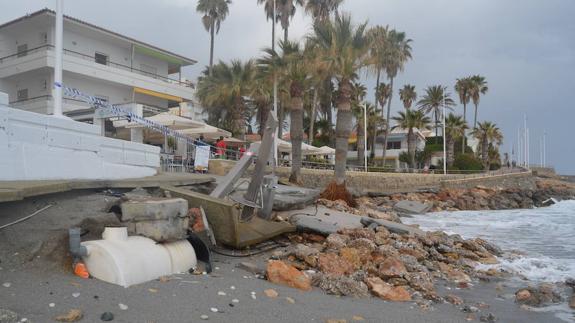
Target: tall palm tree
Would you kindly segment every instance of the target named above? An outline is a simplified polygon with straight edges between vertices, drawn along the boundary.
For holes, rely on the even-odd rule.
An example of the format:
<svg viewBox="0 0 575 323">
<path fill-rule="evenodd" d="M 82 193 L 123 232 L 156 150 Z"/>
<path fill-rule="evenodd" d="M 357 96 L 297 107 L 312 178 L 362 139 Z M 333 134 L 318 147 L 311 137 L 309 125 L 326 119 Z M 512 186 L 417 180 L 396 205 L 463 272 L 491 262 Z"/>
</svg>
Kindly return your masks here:
<svg viewBox="0 0 575 323">
<path fill-rule="evenodd" d="M 436 138 L 438 137 L 439 119 L 442 115 L 441 111 L 443 106 L 445 105 L 446 109 L 452 109 L 451 107 L 455 105 L 455 103 L 448 92 L 446 86 L 436 85 L 434 86 L 429 86 L 426 90 L 426 92 L 422 98 L 418 102 L 418 108 L 426 113 L 426 114 L 433 113 L 434 117 L 436 134 Z"/>
<path fill-rule="evenodd" d="M 288 42 L 288 32 L 290 24 L 290 20 L 292 19 L 296 12 L 296 8 L 298 5 L 304 7 L 304 0 L 278 0 L 277 6 L 277 10 L 278 18 L 284 31 L 284 42 Z"/>
<path fill-rule="evenodd" d="M 387 49 L 388 43 L 389 26 L 384 27 L 378 25 L 368 30 L 367 35 L 369 37 L 370 47 L 370 62 L 369 66 L 371 71 L 375 74 L 376 78 L 375 93 L 375 109 L 377 109 L 379 103 L 378 92 L 380 88 L 381 80 L 381 72 L 385 69 L 386 65 L 385 53 Z M 382 104 L 382 109 L 384 106 Z"/>
<path fill-rule="evenodd" d="M 272 47 L 274 47 L 276 42 L 275 39 L 275 27 L 276 23 L 279 19 L 279 17 L 277 11 L 278 4 L 278 0 L 257 0 L 258 5 L 259 4 L 264 4 L 264 10 L 266 14 L 266 20 L 271 20 L 272 22 Z M 275 18 L 274 16 L 274 1 L 276 5 L 276 9 Z"/>
<path fill-rule="evenodd" d="M 380 109 L 376 109 L 374 105 L 370 103 L 366 103 L 366 110 L 368 118 L 367 123 L 367 130 L 369 140 L 368 144 L 371 148 L 370 154 L 370 158 L 375 158 L 376 140 L 378 133 L 385 123 L 384 119 L 381 115 Z"/>
<path fill-rule="evenodd" d="M 403 71 L 405 63 L 411 58 L 411 44 L 412 40 L 407 38 L 405 33 L 394 30 L 390 30 L 388 34 L 386 50 L 384 54 L 385 60 L 385 71 L 390 83 L 391 90 L 387 108 L 386 127 L 385 126 L 383 152 L 382 157 L 385 163 L 385 158 L 389 132 L 389 123 L 391 107 L 391 103 L 393 98 L 393 84 L 395 78 L 400 71 Z"/>
<path fill-rule="evenodd" d="M 364 117 L 364 111 L 362 103 L 367 93 L 367 88 L 361 83 L 356 82 L 353 85 L 351 101 L 352 99 L 352 110 L 355 116 L 357 124 L 356 128 L 357 134 L 358 163 L 363 163 L 365 155 L 365 140 Z"/>
<path fill-rule="evenodd" d="M 400 98 L 403 103 L 405 109 L 408 110 L 410 109 L 413 103 L 417 98 L 417 94 L 415 90 L 415 86 L 407 84 L 401 89 L 400 88 L 399 94 Z"/>
<path fill-rule="evenodd" d="M 337 81 L 339 95 L 337 107 L 338 108 L 336 126 L 336 144 L 335 177 L 337 185 L 345 184 L 345 179 L 348 145 L 348 140 L 350 136 L 352 123 L 351 101 L 353 80 L 357 78 L 357 72 L 365 66 L 368 43 L 365 33 L 367 22 L 356 26 L 352 24 L 350 15 L 345 14 L 336 16 L 334 20 L 321 23 L 314 24 L 314 32 L 310 37 L 311 41 L 317 45 L 322 51 L 322 63 Z"/>
<path fill-rule="evenodd" d="M 392 118 L 396 123 L 395 128 L 408 129 L 408 154 L 410 158 L 410 168 L 415 168 L 415 157 L 417 145 L 417 138 L 414 129 L 422 130 L 429 129 L 430 119 L 421 111 L 406 109 L 406 111 L 400 111 L 398 116 Z"/>
<path fill-rule="evenodd" d="M 489 145 L 499 145 L 503 142 L 503 137 L 502 133 L 498 127 L 493 123 L 488 121 L 484 121 L 479 123 L 472 131 L 472 135 L 478 140 L 481 147 L 481 156 L 485 171 L 488 171 L 490 167 L 489 150 Z"/>
<path fill-rule="evenodd" d="M 474 127 L 478 126 L 477 125 L 477 121 L 478 107 L 480 100 L 481 95 L 486 94 L 488 90 L 488 86 L 485 77 L 479 75 L 475 75 L 471 77 L 472 88 L 471 86 L 471 98 L 473 102 L 475 107 L 474 120 Z"/>
<path fill-rule="evenodd" d="M 229 121 L 229 129 L 234 135 L 243 139 L 246 131 L 246 120 L 248 104 L 246 97 L 250 95 L 254 82 L 256 74 L 256 68 L 251 60 L 244 63 L 234 59 L 229 65 L 221 61 L 211 69 L 212 76 L 209 71 L 204 71 L 203 75 L 199 77 L 197 94 L 202 104 L 207 107 L 222 107 L 224 111 L 221 117 Z"/>
<path fill-rule="evenodd" d="M 466 78 L 457 79 L 454 89 L 458 94 L 460 103 L 462 104 L 464 109 L 463 114 L 463 119 L 466 124 L 466 106 L 470 103 L 473 84 L 471 77 L 464 77 Z M 463 138 L 462 143 L 462 151 L 464 154 L 466 145 L 465 138 Z M 465 132 L 462 136 L 465 137 Z"/>
<path fill-rule="evenodd" d="M 300 183 L 300 177 L 302 161 L 303 123 L 303 117 L 304 97 L 308 75 L 308 69 L 303 50 L 297 42 L 281 41 L 279 45 L 281 51 L 281 55 L 270 48 L 264 50 L 266 56 L 258 61 L 261 66 L 273 69 L 277 69 L 280 79 L 284 80 L 289 89 L 289 95 L 291 103 L 290 128 L 290 138 L 292 146 L 292 165 L 291 169 L 290 182 L 296 183 Z"/>
<path fill-rule="evenodd" d="M 384 113 L 383 113 L 385 106 L 387 103 L 391 96 L 391 92 L 392 90 L 390 84 L 388 84 L 381 82 L 376 88 L 375 94 L 376 96 L 376 101 L 382 107 L 381 111 L 382 115 L 382 118 L 384 118 Z M 376 108 L 377 110 L 377 106 L 376 104 Z"/>
<path fill-rule="evenodd" d="M 343 0 L 308 0 L 305 4 L 305 9 L 306 13 L 310 14 L 315 21 L 325 21 L 330 19 L 332 13 L 337 13 L 338 8 L 343 2 Z"/>
<path fill-rule="evenodd" d="M 202 21 L 205 28 L 210 34 L 210 57 L 209 68 L 210 74 L 213 65 L 213 61 L 214 45 L 215 34 L 219 33 L 220 28 L 221 24 L 225 19 L 229 12 L 228 6 L 233 2 L 230 0 L 199 0 L 196 9 L 197 12 L 204 14 Z"/>
<path fill-rule="evenodd" d="M 447 155 L 447 159 L 446 161 L 448 166 L 452 166 L 454 162 L 455 158 L 455 141 L 460 138 L 464 138 L 463 137 L 468 126 L 461 116 L 457 116 L 451 113 L 446 117 L 446 131 Z"/>
</svg>

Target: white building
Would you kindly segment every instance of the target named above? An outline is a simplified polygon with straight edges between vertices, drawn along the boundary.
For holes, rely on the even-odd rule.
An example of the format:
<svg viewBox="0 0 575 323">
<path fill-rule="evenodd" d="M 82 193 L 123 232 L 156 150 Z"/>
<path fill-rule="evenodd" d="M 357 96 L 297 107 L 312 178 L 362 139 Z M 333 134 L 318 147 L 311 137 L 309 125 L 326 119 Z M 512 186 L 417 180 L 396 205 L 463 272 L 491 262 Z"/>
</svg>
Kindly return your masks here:
<svg viewBox="0 0 575 323">
<path fill-rule="evenodd" d="M 124 104 L 126 108 L 150 114 L 166 111 L 172 107 L 181 107 L 187 115 L 197 119 L 201 118 L 202 112 L 192 104 L 195 92 L 192 83 L 182 77 L 182 68 L 197 63 L 194 60 L 71 17 L 64 16 L 64 25 L 63 84 L 99 97 L 113 104 Z M 9 94 L 10 106 L 25 110 L 50 115 L 53 111 L 54 36 L 55 13 L 48 8 L 0 25 L 0 90 Z M 78 121 L 92 121 L 94 109 L 87 104 L 64 96 L 63 109 L 64 114 Z"/>
<path fill-rule="evenodd" d="M 408 153 L 408 129 L 394 128 L 389 134 L 388 138 L 385 162 L 385 167 L 392 167 L 397 169 L 402 168 L 407 168 L 408 165 L 399 161 L 399 157 L 401 153 Z M 414 130 L 416 137 L 416 150 L 422 150 L 425 148 L 426 138 L 416 127 Z M 382 134 L 376 138 L 376 143 L 375 158 L 380 160 L 383 153 L 383 145 L 384 139 Z M 348 158 L 353 159 L 357 159 L 358 153 L 357 151 L 348 151 Z M 358 162 L 362 165 L 362 160 Z M 368 150 L 368 157 L 370 153 Z"/>
</svg>

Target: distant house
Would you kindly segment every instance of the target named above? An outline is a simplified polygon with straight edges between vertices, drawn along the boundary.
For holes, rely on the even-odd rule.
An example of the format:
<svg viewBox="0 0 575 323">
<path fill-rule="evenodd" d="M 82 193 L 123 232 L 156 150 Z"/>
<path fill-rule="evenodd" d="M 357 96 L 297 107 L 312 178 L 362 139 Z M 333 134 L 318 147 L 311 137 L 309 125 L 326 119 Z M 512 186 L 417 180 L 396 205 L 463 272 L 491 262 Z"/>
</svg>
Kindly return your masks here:
<svg viewBox="0 0 575 323">
<path fill-rule="evenodd" d="M 402 168 L 407 168 L 408 165 L 399 161 L 400 154 L 404 152 L 407 153 L 408 149 L 408 129 L 396 128 L 391 131 L 388 138 L 385 162 L 385 167 L 392 167 L 397 169 Z M 376 164 L 379 157 L 379 164 L 381 164 L 381 158 L 383 151 L 384 136 L 381 135 L 376 138 L 376 150 L 375 152 Z M 417 129 L 413 129 L 416 136 L 416 150 L 422 150 L 425 148 L 425 136 Z M 352 138 L 350 143 L 355 143 L 353 151 L 348 151 L 348 159 L 357 159 L 358 157 L 356 138 L 355 134 Z M 370 152 L 368 150 L 368 157 Z"/>
<path fill-rule="evenodd" d="M 198 120 L 202 115 L 202 111 L 194 107 L 195 91 L 192 83 L 182 76 L 182 68 L 197 63 L 194 59 L 188 58 L 75 18 L 64 16 L 63 84 L 98 97 L 112 104 L 122 104 L 125 108 L 146 115 L 156 114 L 174 107 L 180 107 L 188 117 Z M 0 25 L 0 90 L 9 94 L 11 107 L 44 114 L 51 114 L 53 110 L 54 37 L 55 13 L 47 8 Z M 78 121 L 92 121 L 94 109 L 87 103 L 64 96 L 63 105 L 64 114 Z"/>
</svg>

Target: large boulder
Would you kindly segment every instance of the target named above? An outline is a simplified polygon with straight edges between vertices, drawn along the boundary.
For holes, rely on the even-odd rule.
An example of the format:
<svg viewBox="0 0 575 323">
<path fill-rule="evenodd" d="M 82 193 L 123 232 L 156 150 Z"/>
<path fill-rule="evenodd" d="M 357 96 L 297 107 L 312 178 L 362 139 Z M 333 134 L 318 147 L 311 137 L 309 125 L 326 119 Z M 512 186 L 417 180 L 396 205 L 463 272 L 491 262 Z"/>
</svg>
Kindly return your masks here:
<svg viewBox="0 0 575 323">
<path fill-rule="evenodd" d="M 384 279 L 395 278 L 401 278 L 407 273 L 407 269 L 403 263 L 399 258 L 395 257 L 389 257 L 382 262 L 379 266 L 378 273 L 380 277 Z"/>
<path fill-rule="evenodd" d="M 393 286 L 385 282 L 379 277 L 370 277 L 366 279 L 366 283 L 372 293 L 376 296 L 382 299 L 390 301 L 411 301 L 411 296 L 405 288 L 401 286 Z"/>
<path fill-rule="evenodd" d="M 266 273 L 267 273 L 267 279 L 271 282 L 282 285 L 306 291 L 311 290 L 311 279 L 303 273 L 294 267 L 287 264 L 282 261 L 276 261 L 272 260 L 268 262 Z"/>
</svg>

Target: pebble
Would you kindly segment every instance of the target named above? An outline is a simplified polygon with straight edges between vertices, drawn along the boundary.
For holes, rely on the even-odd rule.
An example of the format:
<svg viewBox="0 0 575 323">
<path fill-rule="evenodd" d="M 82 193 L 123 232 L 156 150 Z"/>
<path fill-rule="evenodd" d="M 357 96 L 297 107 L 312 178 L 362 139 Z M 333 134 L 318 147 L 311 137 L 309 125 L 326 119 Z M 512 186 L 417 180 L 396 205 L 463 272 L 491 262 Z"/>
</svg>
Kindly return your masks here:
<svg viewBox="0 0 575 323">
<path fill-rule="evenodd" d="M 238 299 L 232 299 L 232 303 L 237 303 L 235 304 L 239 303 L 239 300 Z"/>
<path fill-rule="evenodd" d="M 208 320 L 209 318 L 209 316 L 204 314 L 200 316 L 200 319 L 204 320 Z"/>
<path fill-rule="evenodd" d="M 366 320 L 361 316 L 356 316 L 358 315 L 352 317 L 353 322 L 354 321 L 362 321 Z"/>
<path fill-rule="evenodd" d="M 23 318 L 19 321 L 23 323 L 24 322 L 28 322 L 28 319 L 27 318 Z"/>
<path fill-rule="evenodd" d="M 80 294 L 78 291 L 77 293 L 73 293 L 72 295 L 74 298 L 78 298 L 80 295 Z"/>
<path fill-rule="evenodd" d="M 215 270 L 219 270 L 220 268 L 216 266 L 215 269 Z"/>
<path fill-rule="evenodd" d="M 230 286 L 230 290 L 236 290 L 236 287 L 234 286 Z"/>
<path fill-rule="evenodd" d="M 477 307 L 465 305 L 462 309 L 463 312 L 468 313 L 475 313 L 479 311 L 479 309 Z"/>
<path fill-rule="evenodd" d="M 49 306 L 51 308 L 55 307 L 55 303 L 50 303 Z"/>
<path fill-rule="evenodd" d="M 267 289 L 263 291 L 265 292 L 264 293 L 267 297 L 272 298 L 277 298 L 279 296 L 278 292 L 273 289 Z"/>
<path fill-rule="evenodd" d="M 226 293 L 222 291 L 218 291 L 217 295 L 218 294 L 220 296 L 226 296 L 227 294 Z"/>
<path fill-rule="evenodd" d="M 7 288 L 9 288 L 11 285 L 11 283 L 7 282 L 5 283 L 2 284 L 2 285 Z"/>
<path fill-rule="evenodd" d="M 488 315 L 482 315 L 480 316 L 480 320 L 481 322 L 485 322 L 492 323 L 497 321 L 497 318 L 491 313 L 486 314 Z"/>
<path fill-rule="evenodd" d="M 211 310 L 209 311 L 216 313 L 218 312 L 218 309 L 213 307 L 209 309 Z"/>
<path fill-rule="evenodd" d="M 290 297 L 286 297 L 286 299 L 289 303 L 294 304 L 295 304 L 295 300 L 294 299 Z"/>
<path fill-rule="evenodd" d="M 104 312 L 103 314 L 102 312 L 101 318 L 100 316 L 101 321 L 110 321 L 114 320 L 114 316 L 113 313 L 109 312 Z"/>
<path fill-rule="evenodd" d="M 120 303 L 118 305 L 121 310 L 127 310 L 128 308 L 128 306 L 124 304 Z"/>
</svg>

